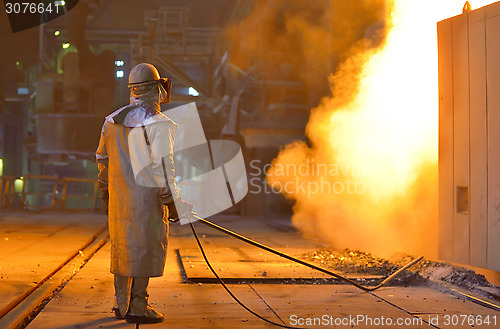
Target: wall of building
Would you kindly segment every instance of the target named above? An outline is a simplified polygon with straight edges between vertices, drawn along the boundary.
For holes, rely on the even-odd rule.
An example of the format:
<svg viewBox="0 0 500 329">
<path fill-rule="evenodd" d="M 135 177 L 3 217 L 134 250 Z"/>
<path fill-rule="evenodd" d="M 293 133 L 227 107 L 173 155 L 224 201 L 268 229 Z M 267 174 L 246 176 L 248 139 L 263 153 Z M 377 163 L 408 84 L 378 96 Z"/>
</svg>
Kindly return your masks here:
<svg viewBox="0 0 500 329">
<path fill-rule="evenodd" d="M 500 38 L 500 1 L 491 5 L 442 21 L 438 23 L 439 79 L 439 216 L 439 255 L 442 259 L 468 265 L 500 271 Z"/>
</svg>

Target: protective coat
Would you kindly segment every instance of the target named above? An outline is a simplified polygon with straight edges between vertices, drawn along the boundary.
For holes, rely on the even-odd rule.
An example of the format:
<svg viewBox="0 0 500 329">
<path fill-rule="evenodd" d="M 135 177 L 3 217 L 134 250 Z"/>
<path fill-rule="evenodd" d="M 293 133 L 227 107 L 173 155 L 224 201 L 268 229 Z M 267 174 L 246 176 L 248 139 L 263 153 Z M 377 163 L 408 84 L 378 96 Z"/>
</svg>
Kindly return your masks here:
<svg viewBox="0 0 500 329">
<path fill-rule="evenodd" d="M 137 177 L 134 173 L 130 150 L 130 144 L 129 136 L 134 129 L 140 129 L 151 153 L 151 168 L 155 175 L 161 173 L 163 180 L 167 174 L 170 179 L 174 177 L 172 152 L 175 132 L 177 125 L 160 112 L 156 104 L 132 98 L 131 104 L 122 108 L 107 116 L 102 129 L 99 146 L 96 154 L 99 170 L 99 180 L 101 189 L 109 191 L 108 223 L 111 242 L 111 272 L 126 277 L 154 277 L 163 275 L 166 258 L 166 254 L 168 231 L 168 222 L 165 217 L 162 199 L 171 194 L 169 186 L 155 187 L 138 184 Z M 155 158 L 155 154 L 165 154 L 165 147 L 167 156 L 167 167 L 164 160 Z M 161 147 L 163 152 L 157 152 Z"/>
</svg>

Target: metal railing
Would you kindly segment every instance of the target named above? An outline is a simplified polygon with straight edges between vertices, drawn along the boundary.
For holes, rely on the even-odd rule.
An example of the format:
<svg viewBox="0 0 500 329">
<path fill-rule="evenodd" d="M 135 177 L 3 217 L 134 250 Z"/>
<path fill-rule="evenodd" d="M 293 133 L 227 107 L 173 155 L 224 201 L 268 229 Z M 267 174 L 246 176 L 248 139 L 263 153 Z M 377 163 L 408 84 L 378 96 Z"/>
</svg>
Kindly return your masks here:
<svg viewBox="0 0 500 329">
<path fill-rule="evenodd" d="M 21 177 L 6 176 L 0 175 L 0 208 L 14 208 L 32 210 L 45 210 L 77 211 L 88 210 L 94 211 L 98 210 L 99 195 L 98 180 L 94 179 L 65 177 L 61 178 L 55 176 L 37 175 L 28 174 Z M 73 183 L 84 184 L 93 184 L 92 192 L 88 194 L 88 190 L 82 193 L 69 193 L 68 185 Z M 68 199 L 75 199 L 75 198 L 88 200 L 92 200 L 92 206 L 76 208 L 74 207 L 68 207 Z M 41 188 L 41 182 L 50 182 L 50 189 Z M 16 181 L 20 181 L 21 186 L 16 189 Z M 38 187 L 30 191 L 29 186 L 36 186 L 38 183 Z M 44 205 L 44 200 L 50 200 L 49 205 Z M 34 201 L 33 196 L 36 202 L 29 202 Z"/>
<path fill-rule="evenodd" d="M 13 207 L 14 205 L 15 180 L 19 178 L 11 176 L 0 176 L 0 205 L 2 208 L 9 207 Z"/>
<path fill-rule="evenodd" d="M 28 174 L 22 177 L 22 187 L 21 196 L 19 204 L 20 207 L 28 209 L 48 209 L 55 210 L 57 209 L 58 201 L 57 197 L 58 191 L 58 184 L 59 180 L 56 176 L 33 175 Z M 27 191 L 28 182 L 35 180 L 47 180 L 53 182 L 53 187 L 51 192 L 41 192 L 39 191 L 35 192 L 31 192 Z M 52 201 L 50 206 L 46 207 L 39 205 L 30 205 L 26 197 L 30 195 L 42 196 L 48 196 Z"/>
<path fill-rule="evenodd" d="M 80 198 L 93 200 L 93 205 L 92 209 L 96 210 L 97 208 L 99 188 L 98 187 L 98 181 L 93 179 L 77 178 L 63 178 L 62 181 L 63 186 L 62 189 L 61 203 L 60 205 L 62 210 L 69 210 L 66 206 L 66 202 L 68 198 Z M 93 191 L 93 195 L 90 196 L 86 194 L 83 195 L 79 194 L 67 194 L 67 187 L 69 182 L 88 183 L 92 183 L 94 186 Z M 71 208 L 71 210 L 83 210 L 88 208 Z"/>
</svg>

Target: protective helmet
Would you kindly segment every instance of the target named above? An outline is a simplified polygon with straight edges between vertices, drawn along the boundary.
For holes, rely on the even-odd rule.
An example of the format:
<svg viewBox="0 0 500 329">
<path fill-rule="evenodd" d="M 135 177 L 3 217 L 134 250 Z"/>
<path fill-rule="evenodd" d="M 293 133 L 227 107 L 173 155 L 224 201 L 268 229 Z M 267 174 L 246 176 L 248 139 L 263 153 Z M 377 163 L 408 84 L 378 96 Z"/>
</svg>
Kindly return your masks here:
<svg viewBox="0 0 500 329">
<path fill-rule="evenodd" d="M 141 63 L 133 67 L 129 75 L 128 87 L 132 89 L 139 87 L 144 87 L 155 84 L 160 83 L 167 93 L 167 97 L 161 103 L 166 103 L 170 102 L 170 92 L 172 84 L 171 79 L 165 78 L 161 78 L 157 69 L 153 65 L 146 63 Z"/>
</svg>

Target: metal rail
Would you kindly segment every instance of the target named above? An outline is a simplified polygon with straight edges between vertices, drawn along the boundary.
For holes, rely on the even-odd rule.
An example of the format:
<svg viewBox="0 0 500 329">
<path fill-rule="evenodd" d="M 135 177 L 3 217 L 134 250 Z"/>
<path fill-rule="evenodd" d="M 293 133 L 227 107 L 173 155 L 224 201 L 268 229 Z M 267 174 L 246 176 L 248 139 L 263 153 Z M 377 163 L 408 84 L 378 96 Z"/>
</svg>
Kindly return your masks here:
<svg viewBox="0 0 500 329">
<path fill-rule="evenodd" d="M 27 174 L 21 177 L 5 176 L 0 175 L 0 207 L 6 208 L 15 206 L 15 201 L 17 195 L 19 198 L 19 202 L 17 206 L 24 209 L 32 209 L 41 210 L 45 209 L 54 210 L 86 210 L 90 209 L 95 211 L 97 209 L 99 198 L 98 180 L 86 178 L 78 178 L 66 177 L 60 178 L 56 176 L 40 175 Z M 82 183 L 93 184 L 92 194 L 85 193 L 81 194 L 68 194 L 68 183 Z M 53 186 L 51 192 L 29 191 L 30 182 L 44 180 L 53 182 Z M 92 200 L 92 208 L 68 208 L 66 205 L 68 198 L 73 198 L 88 199 Z M 31 204 L 28 203 L 28 196 L 48 197 L 52 200 L 51 204 L 47 206 Z M 16 192 L 15 185 L 16 180 L 21 180 L 21 192 Z M 61 190 L 58 189 L 62 186 Z"/>
<path fill-rule="evenodd" d="M 364 286 L 356 282 L 341 275 L 315 265 L 304 261 L 279 251 L 255 241 L 238 234 L 195 215 L 194 217 L 199 221 L 204 224 L 231 236 L 252 245 L 265 250 L 281 257 L 327 274 L 344 281 L 364 291 L 373 291 L 378 289 L 392 280 L 399 274 L 405 270 L 420 262 L 423 258 L 422 256 L 413 260 L 393 273 L 376 286 L 370 287 Z"/>
<path fill-rule="evenodd" d="M 0 328 L 16 328 L 21 324 L 36 311 L 40 303 L 47 298 L 59 287 L 63 285 L 75 275 L 79 271 L 71 268 L 71 277 L 59 279 L 61 281 L 52 282 L 59 273 L 63 272 L 66 266 L 80 255 L 84 257 L 77 266 L 78 270 L 108 241 L 107 224 L 96 233 L 80 248 L 74 252 L 56 268 L 35 285 L 25 291 L 0 310 Z M 38 290 L 42 290 L 42 296 L 34 296 L 35 303 L 34 304 L 29 300 Z M 49 288 L 41 289 L 49 284 Z M 26 306 L 21 306 L 25 303 L 30 304 Z"/>
<path fill-rule="evenodd" d="M 62 193 L 61 205 L 61 209 L 65 210 L 67 209 L 66 204 L 66 200 L 69 198 L 78 198 L 89 199 L 93 200 L 93 209 L 95 210 L 97 209 L 98 195 L 99 191 L 98 184 L 98 180 L 93 179 L 79 178 L 63 178 L 62 181 L 63 186 Z M 69 182 L 90 183 L 94 184 L 93 192 L 92 196 L 73 194 L 67 194 L 67 187 Z M 70 210 L 82 210 L 82 208 L 73 208 Z"/>
<path fill-rule="evenodd" d="M 15 185 L 15 181 L 18 177 L 8 176 L 3 175 L 1 176 L 0 177 L 0 190 L 1 206 L 4 207 L 12 207 L 14 202 Z"/>
<path fill-rule="evenodd" d="M 27 174 L 22 177 L 22 190 L 21 194 L 20 207 L 27 208 L 34 208 L 39 209 L 48 208 L 54 210 L 57 208 L 57 202 L 58 204 L 57 196 L 58 178 L 55 176 L 37 175 Z M 46 180 L 53 181 L 53 185 L 52 192 L 30 192 L 26 191 L 29 180 Z M 51 206 L 47 207 L 31 205 L 28 204 L 26 198 L 29 195 L 35 195 L 40 196 L 51 195 L 52 202 Z"/>
</svg>

